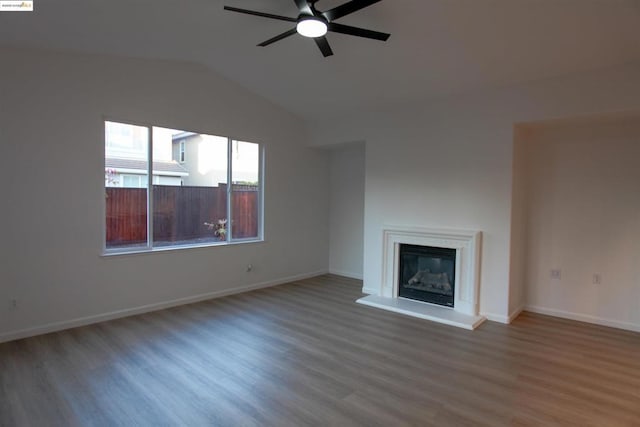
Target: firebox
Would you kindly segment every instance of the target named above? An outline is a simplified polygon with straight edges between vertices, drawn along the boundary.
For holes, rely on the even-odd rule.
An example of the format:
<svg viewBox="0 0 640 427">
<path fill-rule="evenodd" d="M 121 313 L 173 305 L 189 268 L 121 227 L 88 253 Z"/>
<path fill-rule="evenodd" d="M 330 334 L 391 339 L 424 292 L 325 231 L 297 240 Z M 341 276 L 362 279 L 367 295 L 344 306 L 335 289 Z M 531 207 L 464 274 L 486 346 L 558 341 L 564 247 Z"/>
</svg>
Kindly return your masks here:
<svg viewBox="0 0 640 427">
<path fill-rule="evenodd" d="M 449 307 L 454 307 L 456 253 L 455 249 L 405 244 L 400 244 L 398 288 L 398 296 Z"/>
</svg>

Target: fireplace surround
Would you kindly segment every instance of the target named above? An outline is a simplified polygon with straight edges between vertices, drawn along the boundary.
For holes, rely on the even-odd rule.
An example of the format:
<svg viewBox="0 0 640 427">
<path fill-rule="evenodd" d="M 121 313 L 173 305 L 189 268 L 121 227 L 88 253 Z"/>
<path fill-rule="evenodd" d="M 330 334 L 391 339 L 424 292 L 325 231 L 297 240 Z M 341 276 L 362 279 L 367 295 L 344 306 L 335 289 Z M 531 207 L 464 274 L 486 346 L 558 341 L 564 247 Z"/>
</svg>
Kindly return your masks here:
<svg viewBox="0 0 640 427">
<path fill-rule="evenodd" d="M 479 315 L 480 269 L 481 231 L 392 226 L 385 226 L 382 231 L 383 239 L 382 276 L 378 285 L 374 287 L 368 284 L 369 289 L 375 288 L 377 292 L 359 299 L 359 303 L 408 315 L 473 330 L 486 319 Z M 436 305 L 400 297 L 399 275 L 400 267 L 400 245 L 432 247 L 455 251 L 453 306 Z"/>
</svg>

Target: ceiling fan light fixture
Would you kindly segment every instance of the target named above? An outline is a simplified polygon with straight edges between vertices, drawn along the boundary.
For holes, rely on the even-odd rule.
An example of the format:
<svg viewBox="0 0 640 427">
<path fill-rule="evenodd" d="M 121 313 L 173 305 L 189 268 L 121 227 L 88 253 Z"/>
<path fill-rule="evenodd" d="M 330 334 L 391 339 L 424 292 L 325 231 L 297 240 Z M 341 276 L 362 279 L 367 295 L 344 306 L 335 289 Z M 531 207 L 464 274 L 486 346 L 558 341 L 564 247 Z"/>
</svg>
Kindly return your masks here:
<svg viewBox="0 0 640 427">
<path fill-rule="evenodd" d="M 296 30 L 299 34 L 305 37 L 314 38 L 324 36 L 327 32 L 327 24 L 323 20 L 316 17 L 309 17 L 303 18 L 297 23 Z"/>
</svg>

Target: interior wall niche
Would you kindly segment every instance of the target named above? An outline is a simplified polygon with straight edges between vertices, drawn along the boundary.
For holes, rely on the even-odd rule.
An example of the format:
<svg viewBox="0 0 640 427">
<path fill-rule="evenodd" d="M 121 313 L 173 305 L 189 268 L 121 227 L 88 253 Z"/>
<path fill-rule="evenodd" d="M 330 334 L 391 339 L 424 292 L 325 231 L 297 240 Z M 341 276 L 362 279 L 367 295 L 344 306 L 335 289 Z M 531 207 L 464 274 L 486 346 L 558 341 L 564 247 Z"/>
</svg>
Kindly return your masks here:
<svg viewBox="0 0 640 427">
<path fill-rule="evenodd" d="M 640 178 L 640 114 L 624 114 L 516 125 L 514 143 L 510 288 L 510 313 L 522 307 L 536 312 L 640 331 L 640 257 L 640 192 L 636 191 Z"/>
</svg>

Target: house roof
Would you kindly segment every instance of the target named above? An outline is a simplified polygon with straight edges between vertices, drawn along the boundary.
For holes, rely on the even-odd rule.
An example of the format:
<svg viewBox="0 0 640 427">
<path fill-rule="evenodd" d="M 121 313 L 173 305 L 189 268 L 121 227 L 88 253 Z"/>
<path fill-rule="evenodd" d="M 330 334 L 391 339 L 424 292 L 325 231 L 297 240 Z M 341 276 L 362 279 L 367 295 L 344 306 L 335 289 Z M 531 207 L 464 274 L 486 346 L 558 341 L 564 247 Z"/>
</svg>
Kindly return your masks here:
<svg viewBox="0 0 640 427">
<path fill-rule="evenodd" d="M 138 170 L 144 172 L 147 170 L 147 162 L 143 160 L 135 159 L 111 157 L 107 157 L 105 160 L 105 168 L 110 168 L 118 170 Z M 153 172 L 166 172 L 173 175 L 188 175 L 188 171 L 176 162 L 175 161 L 165 162 L 161 162 L 153 162 Z"/>
<path fill-rule="evenodd" d="M 171 0 L 144 2 L 113 0 L 88 4 L 86 0 L 42 0 L 30 13 L 3 13 L 0 28 L 0 45 L 26 46 L 112 55 L 193 62 L 201 65 L 307 120 L 321 120 L 365 110 L 374 110 L 408 102 L 420 102 L 438 97 L 518 84 L 529 81 L 623 65 L 640 60 L 640 3 L 636 0 L 455 0 L 383 0 L 338 21 L 343 24 L 390 33 L 389 41 L 381 42 L 333 33 L 326 35 L 335 55 L 324 59 L 313 41 L 296 34 L 264 48 L 255 45 L 291 28 L 291 23 L 224 11 L 222 3 L 295 18 L 299 12 L 292 0 L 230 0 L 225 2 L 204 0 L 177 3 Z M 347 0 L 322 0 L 316 4 L 321 11 L 337 6 Z M 179 31 L 154 31 L 158 28 L 175 28 L 179 22 Z"/>
<path fill-rule="evenodd" d="M 178 142 L 176 141 L 181 140 L 194 136 L 194 135 L 198 135 L 197 133 L 184 131 L 184 132 L 177 133 L 172 135 L 172 142 Z"/>
</svg>

